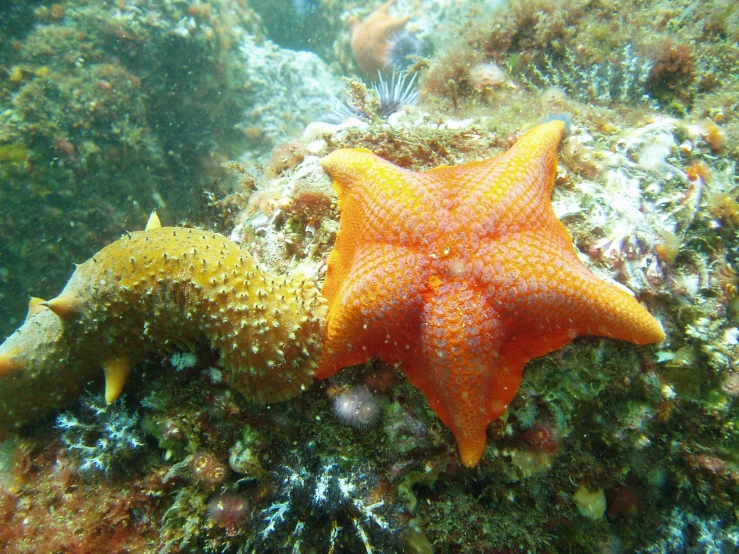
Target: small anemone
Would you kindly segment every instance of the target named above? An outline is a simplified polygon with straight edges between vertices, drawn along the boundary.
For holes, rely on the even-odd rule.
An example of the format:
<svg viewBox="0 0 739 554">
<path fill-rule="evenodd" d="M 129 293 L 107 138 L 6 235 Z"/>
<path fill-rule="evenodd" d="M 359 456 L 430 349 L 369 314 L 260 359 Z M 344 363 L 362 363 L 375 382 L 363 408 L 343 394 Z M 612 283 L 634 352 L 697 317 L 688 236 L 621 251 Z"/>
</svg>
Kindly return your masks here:
<svg viewBox="0 0 739 554">
<path fill-rule="evenodd" d="M 374 114 L 384 119 L 397 112 L 406 106 L 418 104 L 421 95 L 415 84 L 416 75 L 410 76 L 405 72 L 393 72 L 389 80 L 383 78 L 382 74 L 378 74 L 378 81 L 371 85 L 371 89 L 376 94 L 378 102 Z M 328 123 L 339 124 L 350 118 L 354 118 L 367 122 L 373 120 L 373 115 L 366 107 L 366 103 L 360 107 L 351 98 L 347 98 L 328 115 Z"/>
<path fill-rule="evenodd" d="M 226 494 L 215 497 L 211 500 L 207 507 L 208 516 L 214 523 L 225 529 L 228 536 L 232 537 L 238 534 L 239 529 L 246 520 L 248 520 L 250 512 L 249 502 L 245 497 L 235 494 Z"/>
<path fill-rule="evenodd" d="M 358 428 L 363 429 L 373 427 L 379 420 L 382 414 L 382 402 L 376 397 L 365 386 L 351 387 L 337 396 L 334 400 L 334 411 L 337 417 L 342 423 Z"/>
</svg>

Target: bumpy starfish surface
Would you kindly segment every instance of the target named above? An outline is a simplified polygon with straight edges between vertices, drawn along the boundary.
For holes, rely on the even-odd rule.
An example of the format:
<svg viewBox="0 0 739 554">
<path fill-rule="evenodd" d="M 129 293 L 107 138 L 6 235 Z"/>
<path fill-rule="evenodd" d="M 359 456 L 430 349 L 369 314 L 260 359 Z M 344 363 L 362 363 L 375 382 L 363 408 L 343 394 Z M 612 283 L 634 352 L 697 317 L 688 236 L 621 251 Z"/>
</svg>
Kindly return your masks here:
<svg viewBox="0 0 739 554">
<path fill-rule="evenodd" d="M 322 160 L 323 167 L 332 176 L 339 199 L 341 229 L 329 259 L 327 275 L 322 292 L 330 302 L 323 348 L 316 377 L 327 378 L 343 367 L 360 364 L 373 356 L 397 365 L 427 397 L 431 407 L 454 434 L 464 466 L 477 466 L 485 447 L 487 425 L 504 413 L 519 388 L 525 363 L 568 344 L 578 335 L 599 335 L 647 345 L 665 338 L 661 326 L 627 291 L 596 278 L 578 258 L 569 233 L 553 213 L 550 199 L 557 166 L 557 151 L 566 126 L 559 120 L 538 126 L 522 136 L 510 150 L 497 158 L 419 173 L 404 170 L 364 149 L 337 150 Z"/>
<path fill-rule="evenodd" d="M 262 269 L 252 257 L 222 235 L 197 229 L 161 227 L 154 215 L 145 231 L 132 233 L 106 247 L 77 268 L 60 295 L 48 302 L 32 299 L 26 323 L 0 346 L 0 437 L 25 422 L 65 405 L 79 394 L 86 384 L 104 375 L 106 400 L 111 403 L 119 396 L 132 368 L 154 351 L 196 343 L 205 337 L 219 354 L 229 385 L 251 400 L 261 403 L 280 401 L 301 393 L 312 381 L 326 306 L 313 283 L 299 276 L 275 276 Z"/>
<path fill-rule="evenodd" d="M 390 0 L 373 12 L 365 19 L 361 21 L 354 17 L 349 20 L 351 31 L 351 45 L 357 63 L 362 71 L 371 78 L 376 78 L 379 71 L 384 71 L 388 64 L 392 37 L 403 29 L 411 17 L 395 18 L 389 15 L 389 8 L 397 0 Z"/>
</svg>

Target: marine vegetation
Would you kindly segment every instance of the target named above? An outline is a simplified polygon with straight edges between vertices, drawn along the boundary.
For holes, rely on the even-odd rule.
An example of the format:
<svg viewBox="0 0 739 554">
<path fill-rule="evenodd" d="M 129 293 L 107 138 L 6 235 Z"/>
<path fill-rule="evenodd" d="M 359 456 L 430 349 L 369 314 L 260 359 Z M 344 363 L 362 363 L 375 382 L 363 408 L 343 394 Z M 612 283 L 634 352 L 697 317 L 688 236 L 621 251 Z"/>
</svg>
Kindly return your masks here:
<svg viewBox="0 0 739 554">
<path fill-rule="evenodd" d="M 0 286 L 0 334 L 7 336 L 21 322 L 27 295 L 49 295 L 57 284 L 68 278 L 70 263 L 82 261 L 118 236 L 122 227 L 141 228 L 153 208 L 175 221 L 183 220 L 196 206 L 201 191 L 223 175 L 219 163 L 237 155 L 248 141 L 238 127 L 251 101 L 237 82 L 245 82 L 243 67 L 238 62 L 240 39 L 246 35 L 262 36 L 255 13 L 233 0 L 221 0 L 195 5 L 158 1 L 141 6 L 139 2 L 82 2 L 67 0 L 59 2 L 5 2 L 0 17 L 0 175 L 0 202 L 7 209 L 0 221 Z"/>
</svg>

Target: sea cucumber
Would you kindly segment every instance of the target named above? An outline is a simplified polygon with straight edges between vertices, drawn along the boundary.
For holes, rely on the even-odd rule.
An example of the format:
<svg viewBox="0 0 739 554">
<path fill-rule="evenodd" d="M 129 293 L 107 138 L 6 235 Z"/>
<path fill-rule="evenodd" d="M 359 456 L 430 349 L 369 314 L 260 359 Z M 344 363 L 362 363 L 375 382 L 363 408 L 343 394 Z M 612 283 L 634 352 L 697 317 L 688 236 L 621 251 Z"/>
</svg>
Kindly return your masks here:
<svg viewBox="0 0 739 554">
<path fill-rule="evenodd" d="M 194 228 L 161 227 L 154 214 L 145 231 L 129 233 L 77 267 L 61 294 L 48 302 L 32 298 L 26 322 L 0 346 L 0 435 L 69 403 L 89 384 L 105 374 L 105 398 L 110 404 L 119 396 L 132 368 L 158 349 L 192 343 L 206 337 L 214 350 L 218 351 L 229 385 L 248 399 L 263 404 L 285 400 L 301 393 L 311 383 L 327 306 L 313 282 L 299 275 L 276 276 L 264 270 L 250 255 L 222 235 Z"/>
</svg>

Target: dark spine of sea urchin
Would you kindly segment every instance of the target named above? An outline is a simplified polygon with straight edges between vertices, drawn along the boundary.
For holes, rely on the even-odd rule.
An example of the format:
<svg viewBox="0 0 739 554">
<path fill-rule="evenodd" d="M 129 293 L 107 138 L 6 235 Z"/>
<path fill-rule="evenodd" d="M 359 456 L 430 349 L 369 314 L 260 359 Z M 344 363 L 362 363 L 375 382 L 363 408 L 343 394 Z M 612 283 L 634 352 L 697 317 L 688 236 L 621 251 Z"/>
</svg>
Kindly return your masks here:
<svg viewBox="0 0 739 554">
<path fill-rule="evenodd" d="M 408 73 L 393 73 L 391 76 L 390 81 L 384 80 L 381 74 L 378 74 L 379 81 L 372 86 L 378 97 L 380 105 L 379 112 L 380 117 L 385 118 L 400 110 L 405 106 L 413 105 L 417 104 L 420 99 L 420 95 L 419 91 L 415 86 L 416 73 L 408 79 Z"/>
<path fill-rule="evenodd" d="M 386 119 L 406 106 L 416 105 L 420 99 L 420 93 L 415 84 L 416 75 L 409 76 L 407 72 L 393 72 L 389 80 L 384 79 L 381 73 L 378 73 L 378 81 L 372 84 L 370 88 L 376 97 L 377 103 L 368 102 L 368 93 L 361 98 L 347 97 L 328 115 L 327 122 L 334 124 L 340 124 L 348 119 L 353 118 L 369 123 L 375 117 Z"/>
<path fill-rule="evenodd" d="M 405 71 L 413 64 L 416 59 L 423 55 L 425 50 L 423 42 L 414 34 L 406 30 L 401 30 L 393 35 L 388 42 L 388 63 L 385 69 L 392 69 L 393 73 Z"/>
</svg>

